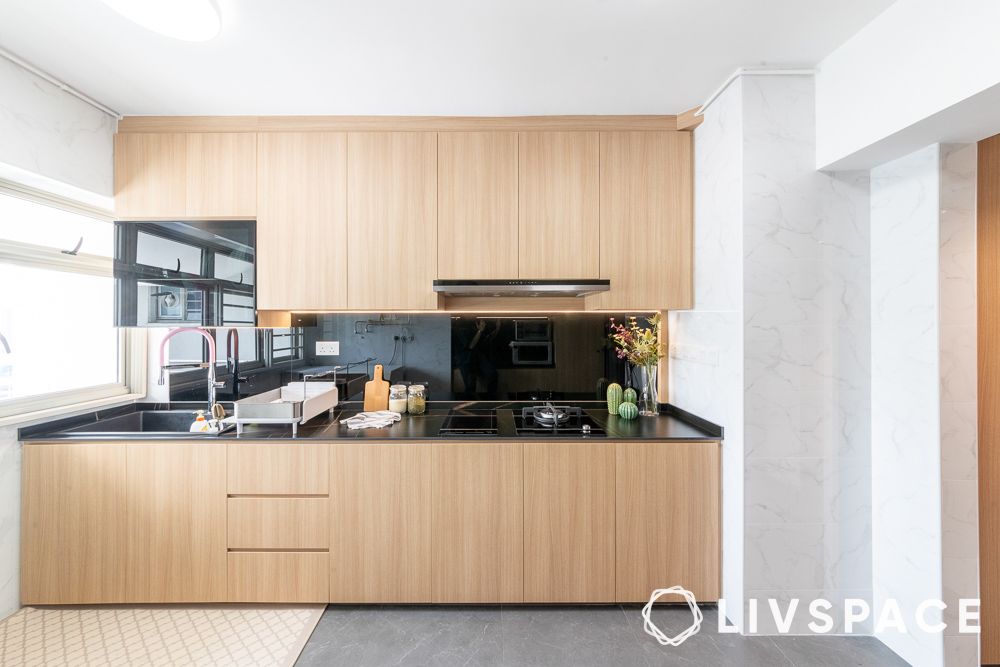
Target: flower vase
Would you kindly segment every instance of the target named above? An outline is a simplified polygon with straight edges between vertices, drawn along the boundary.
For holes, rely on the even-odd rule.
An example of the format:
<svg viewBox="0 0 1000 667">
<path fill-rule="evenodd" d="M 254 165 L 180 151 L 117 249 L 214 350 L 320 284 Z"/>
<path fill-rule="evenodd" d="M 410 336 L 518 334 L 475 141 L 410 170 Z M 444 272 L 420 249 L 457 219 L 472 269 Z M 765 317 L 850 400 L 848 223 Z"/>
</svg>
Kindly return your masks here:
<svg viewBox="0 0 1000 667">
<path fill-rule="evenodd" d="M 657 376 L 658 368 L 658 364 L 654 363 L 650 364 L 645 364 L 637 368 L 640 380 L 641 394 L 639 407 L 641 416 L 658 416 Z"/>
</svg>

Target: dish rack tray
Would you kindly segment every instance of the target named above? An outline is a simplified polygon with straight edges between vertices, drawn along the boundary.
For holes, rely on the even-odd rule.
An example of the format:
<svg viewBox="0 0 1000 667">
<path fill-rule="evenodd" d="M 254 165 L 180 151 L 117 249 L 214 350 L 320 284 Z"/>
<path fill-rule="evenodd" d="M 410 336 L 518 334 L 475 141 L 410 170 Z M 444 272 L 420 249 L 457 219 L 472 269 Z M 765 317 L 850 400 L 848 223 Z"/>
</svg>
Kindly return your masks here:
<svg viewBox="0 0 1000 667">
<path fill-rule="evenodd" d="M 238 435 L 242 435 L 244 424 L 291 424 L 293 437 L 297 436 L 298 425 L 306 422 L 323 412 L 327 412 L 338 404 L 338 392 L 335 382 L 293 382 L 279 388 L 239 400 L 234 403 L 234 416 L 229 421 L 236 424 Z"/>
</svg>

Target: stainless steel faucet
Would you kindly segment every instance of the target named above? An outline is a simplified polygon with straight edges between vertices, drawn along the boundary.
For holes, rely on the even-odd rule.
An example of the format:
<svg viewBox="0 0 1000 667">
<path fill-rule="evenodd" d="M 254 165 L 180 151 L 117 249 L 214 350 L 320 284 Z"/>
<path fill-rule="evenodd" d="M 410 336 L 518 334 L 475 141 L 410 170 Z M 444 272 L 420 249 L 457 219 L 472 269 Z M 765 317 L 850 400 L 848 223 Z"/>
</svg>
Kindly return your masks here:
<svg viewBox="0 0 1000 667">
<path fill-rule="evenodd" d="M 163 385 L 165 381 L 165 371 L 188 368 L 207 368 L 208 404 L 208 411 L 211 415 L 212 408 L 216 402 L 216 390 L 224 386 L 224 382 L 217 382 L 215 366 L 216 354 L 216 346 L 214 337 L 208 330 L 201 328 L 176 328 L 169 331 L 160 343 L 159 356 L 160 371 L 158 384 Z M 205 363 L 194 362 L 169 364 L 165 363 L 165 357 L 166 345 L 171 338 L 186 331 L 190 331 L 202 335 L 208 343 L 209 353 L 209 361 Z"/>
</svg>

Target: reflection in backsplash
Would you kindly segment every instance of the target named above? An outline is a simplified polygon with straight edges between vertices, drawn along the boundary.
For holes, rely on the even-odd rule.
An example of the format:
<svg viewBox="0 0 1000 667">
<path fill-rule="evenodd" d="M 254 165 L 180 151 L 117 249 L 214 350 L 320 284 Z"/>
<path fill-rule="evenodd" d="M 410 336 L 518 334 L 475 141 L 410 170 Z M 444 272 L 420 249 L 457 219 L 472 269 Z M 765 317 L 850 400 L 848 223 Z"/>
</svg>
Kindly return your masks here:
<svg viewBox="0 0 1000 667">
<path fill-rule="evenodd" d="M 429 400 L 603 400 L 608 382 L 630 385 L 626 364 L 618 359 L 608 342 L 609 313 L 556 313 L 547 315 L 447 314 L 351 314 L 317 314 L 316 325 L 303 329 L 295 359 L 273 359 L 274 332 L 247 330 L 240 332 L 240 347 L 243 360 L 240 375 L 246 378 L 239 386 L 242 396 L 256 394 L 302 378 L 337 368 L 341 400 L 359 400 L 376 363 L 383 365 L 388 380 L 394 384 L 425 384 Z M 205 392 L 204 370 L 172 377 L 169 391 L 172 400 L 203 400 Z M 200 358 L 201 337 L 176 337 L 169 357 L 174 361 Z M 316 342 L 339 342 L 339 355 L 316 355 Z M 227 386 L 219 391 L 220 400 L 231 400 L 231 376 L 220 368 L 219 377 Z M 225 362 L 224 330 L 220 330 L 218 359 Z M 613 315 L 619 321 L 629 315 Z"/>
</svg>

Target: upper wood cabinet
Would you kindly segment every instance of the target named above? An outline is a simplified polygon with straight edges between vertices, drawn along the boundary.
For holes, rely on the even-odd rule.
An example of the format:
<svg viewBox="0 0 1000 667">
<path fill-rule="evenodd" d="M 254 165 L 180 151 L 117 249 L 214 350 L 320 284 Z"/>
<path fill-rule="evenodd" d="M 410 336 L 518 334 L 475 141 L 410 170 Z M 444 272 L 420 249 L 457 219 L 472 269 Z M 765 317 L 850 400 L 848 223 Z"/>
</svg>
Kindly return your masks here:
<svg viewBox="0 0 1000 667">
<path fill-rule="evenodd" d="M 160 603 L 181 602 L 211 602 L 227 599 L 227 546 L 226 443 L 191 442 L 187 443 L 140 443 L 127 445 L 126 505 L 128 554 L 126 572 L 128 601 Z"/>
<path fill-rule="evenodd" d="M 115 135 L 115 215 L 122 219 L 191 218 L 252 218 L 256 212 L 256 135 L 252 133 L 170 133 L 156 134 L 127 133 Z"/>
<path fill-rule="evenodd" d="M 438 279 L 508 279 L 518 277 L 518 135 L 512 132 L 442 132 L 438 136 Z"/>
<path fill-rule="evenodd" d="M 595 132 L 521 132 L 519 136 L 519 277 L 537 279 L 598 278 L 600 273 L 599 170 L 599 134 Z"/>
<path fill-rule="evenodd" d="M 352 309 L 435 309 L 438 302 L 432 287 L 437 271 L 437 134 L 432 132 L 365 132 L 348 134 L 348 231 L 350 287 L 347 306 Z"/>
<path fill-rule="evenodd" d="M 114 150 L 115 216 L 121 218 L 185 217 L 187 208 L 186 155 L 187 134 L 115 134 Z"/>
<path fill-rule="evenodd" d="M 347 196 L 347 139 L 345 133 L 261 133 L 258 138 L 257 179 L 257 262 L 258 308 L 296 310 L 344 309 L 348 307 Z"/>
<path fill-rule="evenodd" d="M 26 604 L 78 604 L 121 603 L 126 601 L 125 578 L 126 541 L 125 474 L 125 444 L 87 443 L 28 445 L 23 450 L 21 573 L 21 603 Z"/>
<path fill-rule="evenodd" d="M 236 217 L 240 218 L 253 217 L 256 213 L 256 181 L 257 137 L 255 133 L 194 133 L 187 136 L 186 149 L 187 184 L 186 203 L 186 215 L 213 218 Z"/>
<path fill-rule="evenodd" d="M 683 309 L 692 307 L 692 265 L 693 243 L 691 152 L 691 132 L 603 132 L 600 137 L 600 257 L 601 277 L 610 279 L 611 291 L 588 298 L 589 305 L 602 309 L 645 310 Z"/>
</svg>

